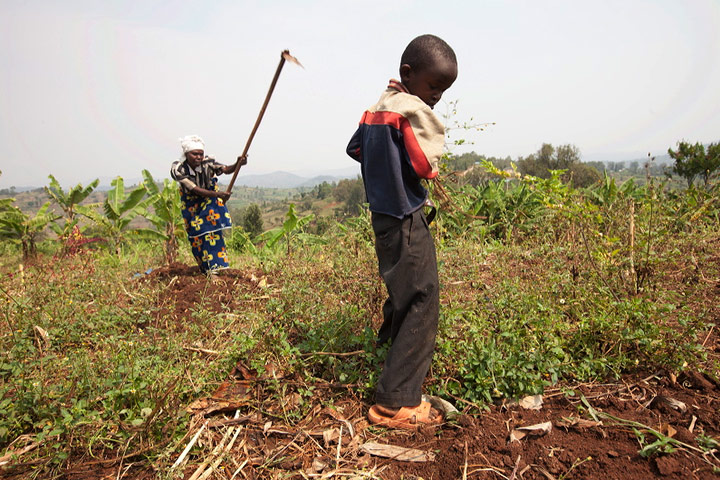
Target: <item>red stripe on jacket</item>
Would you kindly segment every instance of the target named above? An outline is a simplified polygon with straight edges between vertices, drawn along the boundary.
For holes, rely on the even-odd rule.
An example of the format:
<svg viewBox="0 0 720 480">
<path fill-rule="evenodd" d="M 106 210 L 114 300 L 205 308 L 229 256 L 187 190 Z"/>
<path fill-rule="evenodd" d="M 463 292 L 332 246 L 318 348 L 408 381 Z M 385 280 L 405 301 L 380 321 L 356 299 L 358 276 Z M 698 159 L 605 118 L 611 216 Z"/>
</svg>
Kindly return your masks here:
<svg viewBox="0 0 720 480">
<path fill-rule="evenodd" d="M 366 111 L 361 119 L 361 123 L 368 125 L 385 125 L 399 130 L 403 136 L 403 141 L 413 167 L 416 173 L 420 178 L 431 179 L 436 177 L 438 172 L 433 172 L 432 167 L 425 154 L 418 143 L 411 125 L 405 117 L 398 113 L 386 111 L 371 112 Z"/>
</svg>

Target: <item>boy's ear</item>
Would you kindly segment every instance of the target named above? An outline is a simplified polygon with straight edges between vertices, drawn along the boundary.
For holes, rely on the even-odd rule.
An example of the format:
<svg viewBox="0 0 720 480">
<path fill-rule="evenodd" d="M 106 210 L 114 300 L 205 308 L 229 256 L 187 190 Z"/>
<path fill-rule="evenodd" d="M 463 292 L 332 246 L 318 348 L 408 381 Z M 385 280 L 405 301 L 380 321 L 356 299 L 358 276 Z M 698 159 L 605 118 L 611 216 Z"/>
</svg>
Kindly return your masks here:
<svg viewBox="0 0 720 480">
<path fill-rule="evenodd" d="M 400 72 L 401 81 L 405 81 L 409 77 L 412 70 L 411 66 L 407 64 L 402 64 L 400 67 L 399 74 Z"/>
</svg>

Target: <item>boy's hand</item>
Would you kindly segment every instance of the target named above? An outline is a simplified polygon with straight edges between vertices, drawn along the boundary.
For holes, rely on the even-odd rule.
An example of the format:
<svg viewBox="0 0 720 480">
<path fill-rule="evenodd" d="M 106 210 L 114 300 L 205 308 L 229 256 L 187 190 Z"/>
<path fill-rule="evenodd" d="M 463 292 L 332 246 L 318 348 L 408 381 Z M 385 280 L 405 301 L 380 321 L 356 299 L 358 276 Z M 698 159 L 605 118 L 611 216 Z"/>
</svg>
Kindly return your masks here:
<svg viewBox="0 0 720 480">
<path fill-rule="evenodd" d="M 247 155 L 242 155 L 237 158 L 237 163 L 242 166 L 247 164 Z"/>
</svg>

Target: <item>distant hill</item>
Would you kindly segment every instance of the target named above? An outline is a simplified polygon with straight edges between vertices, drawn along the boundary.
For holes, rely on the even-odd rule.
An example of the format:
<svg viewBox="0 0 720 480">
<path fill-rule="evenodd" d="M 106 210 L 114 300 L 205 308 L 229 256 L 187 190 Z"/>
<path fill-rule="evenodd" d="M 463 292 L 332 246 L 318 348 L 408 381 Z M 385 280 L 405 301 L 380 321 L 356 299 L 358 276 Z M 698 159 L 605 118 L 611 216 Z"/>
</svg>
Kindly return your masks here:
<svg viewBox="0 0 720 480">
<path fill-rule="evenodd" d="M 355 178 L 358 173 L 351 173 L 336 175 L 317 175 L 310 178 L 287 172 L 281 171 L 278 171 L 266 174 L 244 175 L 239 175 L 236 180 L 236 185 L 252 187 L 271 188 L 286 188 L 313 187 L 324 182 L 332 183 L 347 178 Z"/>
<path fill-rule="evenodd" d="M 302 183 L 297 187 L 313 187 L 324 182 L 332 183 L 341 180 L 345 178 L 354 178 L 354 175 L 350 176 L 340 176 L 324 175 L 320 175 L 311 178 Z"/>
</svg>

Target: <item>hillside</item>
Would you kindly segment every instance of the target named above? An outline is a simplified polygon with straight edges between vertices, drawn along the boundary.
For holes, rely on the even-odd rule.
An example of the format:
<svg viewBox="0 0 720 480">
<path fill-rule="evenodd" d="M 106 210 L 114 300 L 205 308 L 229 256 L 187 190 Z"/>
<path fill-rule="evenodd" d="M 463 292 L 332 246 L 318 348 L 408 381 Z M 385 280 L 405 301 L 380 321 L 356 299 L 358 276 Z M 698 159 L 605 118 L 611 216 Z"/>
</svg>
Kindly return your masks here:
<svg viewBox="0 0 720 480">
<path fill-rule="evenodd" d="M 54 238 L 40 242 L 38 257 L 22 262 L 20 247 L 9 241 L 1 242 L 0 275 L 7 329 L 0 339 L 0 476 L 7 479 L 100 478 L 152 479 L 206 474 L 207 478 L 299 478 L 340 477 L 391 480 L 406 478 L 600 478 L 715 478 L 720 432 L 720 339 L 716 325 L 720 317 L 716 291 L 720 277 L 719 190 L 690 192 L 608 183 L 589 194 L 556 181 L 527 179 L 517 184 L 499 182 L 448 190 L 451 202 L 432 225 L 441 283 L 439 329 L 431 373 L 423 384 L 426 392 L 454 405 L 441 426 L 406 433 L 369 426 L 366 417 L 386 350 L 375 343 L 387 291 L 379 278 L 369 217 L 363 212 L 316 235 L 290 226 L 277 245 L 232 243 L 229 253 L 232 267 L 213 280 L 199 274 L 183 238 L 177 263 L 165 264 L 163 242 L 139 239 L 130 229 L 119 252 L 91 242 L 70 254 Z M 415 449 L 416 463 L 396 459 L 398 447 Z M 396 447 L 389 459 L 382 454 L 389 446 Z"/>
</svg>

